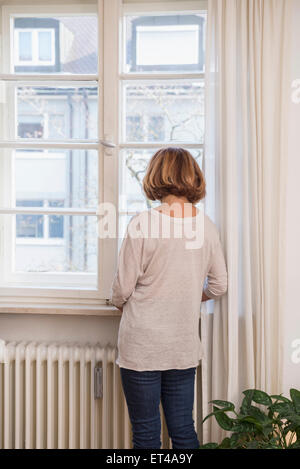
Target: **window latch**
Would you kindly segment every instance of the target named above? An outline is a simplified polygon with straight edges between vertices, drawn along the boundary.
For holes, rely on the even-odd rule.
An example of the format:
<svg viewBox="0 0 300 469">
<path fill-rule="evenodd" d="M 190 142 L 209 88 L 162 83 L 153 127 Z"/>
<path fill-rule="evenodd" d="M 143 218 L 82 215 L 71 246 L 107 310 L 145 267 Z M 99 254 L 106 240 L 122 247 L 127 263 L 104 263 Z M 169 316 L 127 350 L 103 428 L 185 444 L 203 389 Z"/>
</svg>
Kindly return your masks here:
<svg viewBox="0 0 300 469">
<path fill-rule="evenodd" d="M 105 139 L 101 140 L 99 140 L 100 144 L 107 148 L 115 148 L 116 146 L 116 144 L 112 142 Z"/>
</svg>

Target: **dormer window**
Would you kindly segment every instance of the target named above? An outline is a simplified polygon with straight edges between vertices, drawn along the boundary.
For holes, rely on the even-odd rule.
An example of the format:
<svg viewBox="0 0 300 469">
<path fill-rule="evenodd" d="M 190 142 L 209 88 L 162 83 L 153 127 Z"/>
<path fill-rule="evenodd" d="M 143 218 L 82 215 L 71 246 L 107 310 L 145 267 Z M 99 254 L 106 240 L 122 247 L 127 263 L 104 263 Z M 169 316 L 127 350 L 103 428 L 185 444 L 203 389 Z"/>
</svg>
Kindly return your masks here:
<svg viewBox="0 0 300 469">
<path fill-rule="evenodd" d="M 155 71 L 168 72 L 185 71 L 194 72 L 203 71 L 204 63 L 204 17 L 200 15 L 161 15 L 153 16 L 132 17 L 127 19 L 127 29 L 132 32 L 127 44 L 127 72 L 151 72 Z"/>
<path fill-rule="evenodd" d="M 20 66 L 28 65 L 32 66 L 55 65 L 55 37 L 53 29 L 27 29 L 15 29 L 15 65 Z"/>
<path fill-rule="evenodd" d="M 61 65 L 60 48 L 59 42 L 60 40 L 60 25 L 59 20 L 55 18 L 39 17 L 18 17 L 14 19 L 13 40 L 13 51 L 14 71 L 18 73 L 56 73 L 60 72 Z"/>
</svg>

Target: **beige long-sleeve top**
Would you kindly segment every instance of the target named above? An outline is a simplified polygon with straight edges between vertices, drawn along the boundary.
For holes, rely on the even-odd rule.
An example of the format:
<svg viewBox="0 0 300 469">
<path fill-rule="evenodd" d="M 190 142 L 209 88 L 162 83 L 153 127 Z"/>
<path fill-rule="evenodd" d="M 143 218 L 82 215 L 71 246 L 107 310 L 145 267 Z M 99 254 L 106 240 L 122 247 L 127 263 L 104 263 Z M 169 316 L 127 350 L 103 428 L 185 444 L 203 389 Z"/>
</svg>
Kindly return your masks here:
<svg viewBox="0 0 300 469">
<path fill-rule="evenodd" d="M 217 299 L 227 291 L 227 272 L 218 232 L 210 218 L 199 211 L 195 217 L 173 218 L 154 209 L 150 209 L 133 217 L 130 221 L 120 249 L 117 269 L 111 290 L 111 302 L 118 307 L 123 307 L 118 336 L 118 354 L 116 362 L 119 366 L 139 371 L 153 370 L 182 369 L 197 366 L 204 355 L 199 335 L 199 326 L 200 308 L 203 289 L 209 298 Z M 193 245 L 190 240 L 197 240 Z"/>
</svg>

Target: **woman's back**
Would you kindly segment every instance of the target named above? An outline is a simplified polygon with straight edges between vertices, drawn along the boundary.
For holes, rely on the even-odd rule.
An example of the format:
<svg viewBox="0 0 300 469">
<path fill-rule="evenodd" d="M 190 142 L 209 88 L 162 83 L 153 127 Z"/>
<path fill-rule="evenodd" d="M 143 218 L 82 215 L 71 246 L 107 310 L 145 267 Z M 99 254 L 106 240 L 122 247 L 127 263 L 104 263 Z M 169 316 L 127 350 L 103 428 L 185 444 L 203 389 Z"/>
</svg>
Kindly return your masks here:
<svg viewBox="0 0 300 469">
<path fill-rule="evenodd" d="M 118 345 L 119 355 L 117 360 L 118 366 L 140 370 L 159 370 L 197 366 L 202 356 L 202 349 L 199 336 L 199 318 L 202 293 L 205 279 L 208 274 L 208 283 L 205 293 L 211 298 L 216 298 L 226 291 L 227 283 L 226 267 L 217 230 L 211 220 L 199 209 L 196 216 L 183 218 L 171 217 L 154 209 L 140 213 L 131 219 L 120 252 L 118 270 L 112 288 L 112 302 L 117 306 L 124 305 L 119 332 Z"/>
</svg>

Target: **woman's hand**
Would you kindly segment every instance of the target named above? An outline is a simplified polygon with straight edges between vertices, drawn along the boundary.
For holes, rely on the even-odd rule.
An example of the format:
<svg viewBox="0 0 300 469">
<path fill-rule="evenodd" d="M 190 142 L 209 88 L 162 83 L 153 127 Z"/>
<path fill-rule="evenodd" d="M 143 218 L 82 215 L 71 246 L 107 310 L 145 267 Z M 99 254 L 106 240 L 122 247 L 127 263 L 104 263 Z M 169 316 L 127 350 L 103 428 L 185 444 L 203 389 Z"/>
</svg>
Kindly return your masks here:
<svg viewBox="0 0 300 469">
<path fill-rule="evenodd" d="M 210 299 L 204 292 L 203 290 L 202 297 L 202 302 L 204 302 L 210 300 Z"/>
</svg>

